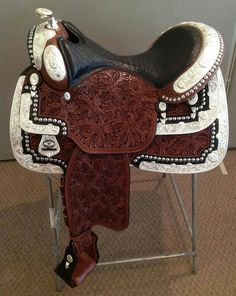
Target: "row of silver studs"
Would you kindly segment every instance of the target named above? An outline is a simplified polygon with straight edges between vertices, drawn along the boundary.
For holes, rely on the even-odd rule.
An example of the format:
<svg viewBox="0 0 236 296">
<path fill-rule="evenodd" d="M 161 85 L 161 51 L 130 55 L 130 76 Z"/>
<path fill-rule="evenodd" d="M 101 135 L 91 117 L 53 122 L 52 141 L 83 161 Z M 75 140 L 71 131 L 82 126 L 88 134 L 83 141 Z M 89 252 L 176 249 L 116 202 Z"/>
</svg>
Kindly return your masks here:
<svg viewBox="0 0 236 296">
<path fill-rule="evenodd" d="M 31 61 L 32 66 L 35 67 L 35 64 L 33 52 L 33 44 L 34 32 L 36 28 L 36 26 L 34 26 L 34 28 L 33 26 L 29 32 L 27 40 L 27 44 L 29 56 Z"/>
<path fill-rule="evenodd" d="M 67 168 L 67 164 L 63 160 L 55 158 L 41 157 L 35 150 L 30 148 L 30 144 L 29 133 L 25 132 L 24 131 L 23 140 L 23 145 L 27 153 L 32 155 L 36 161 L 36 162 L 41 163 L 49 163 L 56 164 L 60 166 L 65 170 Z"/>
<path fill-rule="evenodd" d="M 198 92 L 203 86 L 211 77 L 215 72 L 220 64 L 221 63 L 224 49 L 224 43 L 222 38 L 220 34 L 218 34 L 220 42 L 220 46 L 219 53 L 215 62 L 211 69 L 208 72 L 196 85 L 182 95 L 178 97 L 169 97 L 163 94 L 161 98 L 167 102 L 179 102 L 187 98 L 191 95 Z"/>
<path fill-rule="evenodd" d="M 204 106 L 207 104 L 206 99 L 206 93 L 205 89 L 206 88 L 202 89 L 202 101 L 200 106 L 195 106 L 191 106 L 192 113 L 190 115 L 186 116 L 176 116 L 170 117 L 172 116 L 166 117 L 166 112 L 159 112 L 161 117 L 161 118 L 158 119 L 158 122 L 162 122 L 163 123 L 167 122 L 168 124 L 169 120 L 172 124 L 174 122 L 185 121 L 183 122 L 188 121 L 191 119 L 195 119 L 199 111 L 203 110 Z M 159 109 L 160 111 L 160 106 Z M 194 104 L 196 105 L 196 103 Z"/>
<path fill-rule="evenodd" d="M 52 123 L 60 126 L 60 128 L 62 135 L 66 136 L 67 134 L 67 130 L 66 123 L 61 120 L 60 120 L 53 118 L 48 118 L 44 117 L 44 118 L 38 116 L 38 105 L 39 101 L 38 97 L 37 85 L 39 81 L 39 78 L 37 81 L 36 76 L 34 76 L 39 74 L 35 73 L 32 73 L 30 77 L 31 79 L 29 80 L 33 80 L 34 85 L 32 84 L 30 84 L 30 86 L 25 85 L 25 89 L 30 91 L 31 97 L 33 102 L 32 115 L 33 119 L 35 122 L 44 123 Z M 33 75 L 33 79 L 32 77 Z"/>
<path fill-rule="evenodd" d="M 209 153 L 211 153 L 216 145 L 216 134 L 217 132 L 216 127 L 216 123 L 215 121 L 212 125 L 211 132 L 211 140 L 209 148 L 204 150 L 200 157 L 185 158 L 181 158 L 175 157 L 176 158 L 170 157 L 161 157 L 149 155 L 142 154 L 135 157 L 133 161 L 134 164 L 137 164 L 142 161 L 155 161 L 156 163 L 175 164 L 185 164 L 190 163 L 195 164 L 204 162 L 204 161 Z"/>
</svg>

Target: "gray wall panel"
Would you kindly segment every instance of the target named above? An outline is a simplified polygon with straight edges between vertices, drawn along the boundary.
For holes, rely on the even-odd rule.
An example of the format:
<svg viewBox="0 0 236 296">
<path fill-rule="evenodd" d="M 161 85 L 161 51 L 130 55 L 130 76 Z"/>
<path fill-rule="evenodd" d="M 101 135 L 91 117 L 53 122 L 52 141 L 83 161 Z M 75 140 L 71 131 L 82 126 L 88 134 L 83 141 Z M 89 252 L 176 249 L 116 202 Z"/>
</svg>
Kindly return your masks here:
<svg viewBox="0 0 236 296">
<path fill-rule="evenodd" d="M 224 74 L 226 71 L 232 45 L 232 39 L 235 23 L 236 1 L 232 0 L 223 1 L 219 0 L 200 1 L 178 0 L 171 1 L 149 0 L 144 1 L 138 0 L 116 1 L 118 0 L 74 0 L 65 2 L 61 0 L 53 1 L 29 1 L 23 0 L 15 1 L 1 1 L 0 6 L 0 34 L 1 38 L 0 49 L 1 88 L 0 89 L 0 142 L 0 159 L 8 159 L 12 157 L 8 133 L 8 125 L 11 101 L 17 78 L 22 70 L 29 65 L 26 49 L 26 34 L 31 26 L 41 21 L 33 14 L 36 7 L 46 7 L 53 10 L 56 17 L 62 18 L 70 21 L 80 28 L 83 32 L 100 44 L 116 53 L 125 54 L 132 54 L 144 51 L 156 38 L 160 32 L 181 21 L 188 20 L 202 21 L 218 29 L 223 36 L 225 41 L 226 50 L 223 70 Z"/>
</svg>

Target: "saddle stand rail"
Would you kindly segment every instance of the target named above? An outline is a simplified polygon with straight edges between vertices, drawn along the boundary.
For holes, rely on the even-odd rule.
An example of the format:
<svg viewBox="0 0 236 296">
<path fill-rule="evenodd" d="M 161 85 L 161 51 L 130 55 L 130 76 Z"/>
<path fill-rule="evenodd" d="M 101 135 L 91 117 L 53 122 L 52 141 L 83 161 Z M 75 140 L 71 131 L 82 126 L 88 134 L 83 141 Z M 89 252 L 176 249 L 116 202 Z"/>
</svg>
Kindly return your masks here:
<svg viewBox="0 0 236 296">
<path fill-rule="evenodd" d="M 192 270 L 193 274 L 197 274 L 197 175 L 192 173 L 191 178 L 191 192 L 190 196 L 191 200 L 191 207 L 192 211 L 190 219 L 185 206 L 185 205 L 176 181 L 173 174 L 168 174 L 172 185 L 181 211 L 191 240 L 191 248 L 193 249 L 175 253 L 159 254 L 155 256 L 149 256 L 133 258 L 129 258 L 118 260 L 107 261 L 98 263 L 97 266 L 104 266 L 121 264 L 126 263 L 133 263 L 163 259 L 182 257 L 192 257 Z M 52 175 L 48 174 L 47 176 L 48 188 L 49 210 L 50 225 L 52 230 L 53 236 L 53 241 L 54 247 L 53 249 L 55 261 L 55 266 L 59 265 L 60 259 L 60 253 L 59 249 L 60 245 L 60 227 L 62 207 L 62 198 L 60 192 L 58 192 L 56 198 L 53 194 L 52 185 Z M 62 282 L 60 278 L 56 275 L 56 290 L 61 292 L 62 288 Z M 163 174 L 163 178 L 165 178 L 167 174 Z"/>
</svg>

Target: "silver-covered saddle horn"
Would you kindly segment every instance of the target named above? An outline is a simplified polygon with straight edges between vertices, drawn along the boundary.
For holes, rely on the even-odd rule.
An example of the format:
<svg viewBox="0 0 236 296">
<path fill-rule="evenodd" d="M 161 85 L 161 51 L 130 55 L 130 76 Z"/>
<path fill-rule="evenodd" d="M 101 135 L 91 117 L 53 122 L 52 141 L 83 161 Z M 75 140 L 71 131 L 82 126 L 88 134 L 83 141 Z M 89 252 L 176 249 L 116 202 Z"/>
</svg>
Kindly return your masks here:
<svg viewBox="0 0 236 296">
<path fill-rule="evenodd" d="M 36 15 L 40 17 L 42 19 L 44 19 L 48 21 L 47 27 L 48 29 L 52 29 L 54 30 L 58 29 L 57 21 L 56 20 L 53 15 L 53 12 L 51 10 L 44 8 L 37 8 L 35 11 Z"/>
</svg>

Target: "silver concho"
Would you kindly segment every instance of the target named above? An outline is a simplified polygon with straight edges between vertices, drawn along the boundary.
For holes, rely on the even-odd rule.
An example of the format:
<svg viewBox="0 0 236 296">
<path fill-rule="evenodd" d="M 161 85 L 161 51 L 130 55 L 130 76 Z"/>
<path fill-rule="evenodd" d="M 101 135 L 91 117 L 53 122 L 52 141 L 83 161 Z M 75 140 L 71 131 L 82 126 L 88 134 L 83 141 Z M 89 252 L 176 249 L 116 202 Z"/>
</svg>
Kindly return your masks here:
<svg viewBox="0 0 236 296">
<path fill-rule="evenodd" d="M 62 81 L 66 76 L 66 69 L 63 58 L 58 48 L 54 45 L 51 45 L 47 46 L 44 52 L 43 58 L 45 67 L 48 74 L 52 80 L 57 81 Z"/>
<path fill-rule="evenodd" d="M 32 73 L 30 77 L 30 81 L 31 85 L 36 86 L 39 82 L 39 77 L 37 73 Z"/>
<path fill-rule="evenodd" d="M 191 105 L 195 105 L 197 103 L 198 99 L 198 94 L 195 94 L 193 97 L 188 100 L 188 104 Z"/>
<path fill-rule="evenodd" d="M 159 110 L 162 111 L 166 111 L 167 106 L 165 102 L 160 102 L 159 105 Z"/>
<path fill-rule="evenodd" d="M 69 92 L 65 92 L 64 94 L 64 98 L 67 102 L 68 101 L 71 99 L 71 96 Z"/>
<path fill-rule="evenodd" d="M 60 151 L 60 147 L 58 142 L 55 136 L 49 135 L 42 135 L 41 141 L 40 141 L 39 145 L 38 150 L 41 155 L 49 157 L 49 158 L 54 156 L 58 154 Z"/>
</svg>

